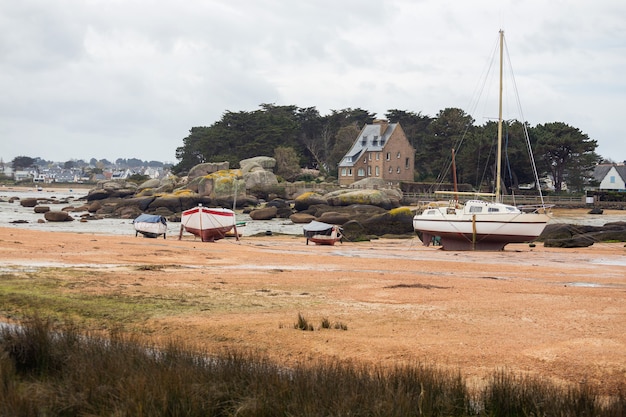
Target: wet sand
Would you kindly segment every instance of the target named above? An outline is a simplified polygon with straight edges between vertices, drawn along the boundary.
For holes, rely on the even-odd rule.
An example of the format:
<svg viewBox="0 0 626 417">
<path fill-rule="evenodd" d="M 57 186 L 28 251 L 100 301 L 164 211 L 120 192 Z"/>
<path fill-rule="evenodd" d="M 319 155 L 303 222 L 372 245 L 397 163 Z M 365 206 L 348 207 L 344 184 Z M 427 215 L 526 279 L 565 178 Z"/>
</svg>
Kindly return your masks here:
<svg viewBox="0 0 626 417">
<path fill-rule="evenodd" d="M 510 245 L 502 252 L 449 252 L 423 247 L 417 238 L 340 244 L 332 247 L 307 245 L 300 236 L 267 236 L 203 243 L 190 237 L 161 239 L 84 233 L 46 232 L 0 227 L 0 266 L 4 272 L 20 273 L 25 267 L 60 267 L 86 271 L 71 291 L 93 294 L 113 293 L 136 297 L 152 296 L 200 300 L 197 312 L 151 318 L 141 325 L 156 339 L 166 341 L 175 338 L 212 349 L 233 347 L 253 350 L 285 363 L 330 357 L 391 365 L 418 361 L 458 369 L 468 378 L 478 381 L 501 369 L 540 376 L 567 383 L 592 383 L 608 394 L 626 378 L 626 251 L 623 243 L 596 244 L 588 248 L 564 249 Z M 309 333 L 292 328 L 300 313 L 318 327 L 323 318 L 348 326 L 346 330 L 317 329 Z"/>
</svg>

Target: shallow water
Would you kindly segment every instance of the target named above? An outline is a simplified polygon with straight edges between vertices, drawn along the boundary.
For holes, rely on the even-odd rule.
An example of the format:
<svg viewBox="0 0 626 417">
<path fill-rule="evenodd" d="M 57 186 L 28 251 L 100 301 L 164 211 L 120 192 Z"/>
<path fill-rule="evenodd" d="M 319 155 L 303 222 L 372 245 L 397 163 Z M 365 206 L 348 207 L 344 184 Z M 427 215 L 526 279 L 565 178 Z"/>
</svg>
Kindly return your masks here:
<svg viewBox="0 0 626 417">
<path fill-rule="evenodd" d="M 76 212 L 71 214 L 75 221 L 63 222 L 52 222 L 38 223 L 45 218 L 43 214 L 34 212 L 33 208 L 22 207 L 18 201 L 11 203 L 7 202 L 11 197 L 51 199 L 51 204 L 41 204 L 50 206 L 51 210 L 60 210 L 64 207 L 82 205 L 84 201 L 79 200 L 87 195 L 87 190 L 78 190 L 65 193 L 41 191 L 13 191 L 0 189 L 0 226 L 14 228 L 18 230 L 24 229 L 31 230 L 122 235 L 135 235 L 132 219 L 114 219 L 110 218 L 80 222 L 80 216 L 85 212 Z M 250 236 L 260 233 L 297 235 L 303 234 L 302 225 L 295 224 L 288 219 L 276 219 L 265 221 L 252 221 L 248 215 L 242 214 L 237 214 L 237 221 L 247 223 L 244 227 L 239 227 L 238 232 L 245 236 Z M 168 222 L 167 236 L 178 236 L 180 231 L 180 223 Z M 53 201 L 64 202 L 59 204 Z M 19 220 L 20 223 L 11 223 Z"/>
<path fill-rule="evenodd" d="M 69 205 L 79 206 L 83 203 L 80 199 L 87 195 L 88 189 L 79 189 L 62 192 L 53 192 L 46 190 L 38 191 L 34 189 L 29 191 L 5 189 L 0 188 L 0 226 L 21 229 L 102 234 L 125 235 L 135 235 L 132 219 L 109 219 L 91 220 L 84 222 L 78 221 L 82 212 L 72 213 L 72 216 L 77 220 L 69 222 L 53 222 L 37 223 L 45 218 L 43 214 L 34 213 L 33 208 L 22 207 L 18 201 L 11 203 L 6 202 L 12 197 L 27 198 L 45 198 L 55 201 L 67 201 L 67 203 L 59 204 L 49 204 L 52 210 L 59 210 Z M 303 235 L 302 225 L 293 223 L 288 219 L 275 219 L 267 221 L 254 221 L 246 214 L 237 214 L 237 221 L 246 223 L 246 227 L 240 227 L 238 231 L 244 236 L 251 236 L 261 233 L 272 234 Z M 568 223 L 582 225 L 601 226 L 609 222 L 626 221 L 626 213 L 618 215 L 590 215 L 583 212 L 574 214 L 560 215 L 553 218 L 549 223 Z M 180 223 L 168 222 L 167 236 L 178 236 L 180 229 Z M 24 223 L 11 223 L 15 221 L 23 221 Z"/>
</svg>

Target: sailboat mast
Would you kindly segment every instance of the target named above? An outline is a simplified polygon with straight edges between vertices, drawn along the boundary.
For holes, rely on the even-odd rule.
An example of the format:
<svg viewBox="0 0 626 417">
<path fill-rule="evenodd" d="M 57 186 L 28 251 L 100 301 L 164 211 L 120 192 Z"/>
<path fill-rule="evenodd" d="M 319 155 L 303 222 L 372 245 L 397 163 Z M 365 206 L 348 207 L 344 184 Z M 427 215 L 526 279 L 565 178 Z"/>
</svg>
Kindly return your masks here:
<svg viewBox="0 0 626 417">
<path fill-rule="evenodd" d="M 501 202 L 501 177 L 502 155 L 502 127 L 503 121 L 502 106 L 503 84 L 503 52 L 504 34 L 503 30 L 500 30 L 499 35 L 500 40 L 499 63 L 499 104 L 498 127 L 498 133 L 497 156 L 496 175 L 495 180 L 496 184 L 495 193 L 496 202 Z"/>
</svg>

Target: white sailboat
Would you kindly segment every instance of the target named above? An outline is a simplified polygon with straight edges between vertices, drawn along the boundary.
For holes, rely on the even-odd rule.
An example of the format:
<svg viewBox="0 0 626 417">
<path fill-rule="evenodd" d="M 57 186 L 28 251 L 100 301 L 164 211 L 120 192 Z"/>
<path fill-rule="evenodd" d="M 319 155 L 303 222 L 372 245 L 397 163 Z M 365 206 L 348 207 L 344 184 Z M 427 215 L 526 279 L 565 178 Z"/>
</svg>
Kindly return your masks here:
<svg viewBox="0 0 626 417">
<path fill-rule="evenodd" d="M 424 245 L 440 244 L 443 250 L 503 250 L 508 243 L 523 243 L 535 240 L 543 231 L 550 219 L 549 206 L 545 205 L 541 196 L 541 204 L 536 206 L 517 207 L 503 203 L 501 189 L 502 129 L 503 120 L 502 116 L 503 64 L 504 32 L 500 30 L 500 78 L 499 101 L 498 136 L 495 190 L 494 194 L 485 194 L 469 193 L 479 197 L 491 196 L 492 200 L 480 199 L 472 199 L 462 204 L 458 201 L 458 195 L 468 193 L 455 193 L 455 199 L 444 204 L 432 204 L 414 216 L 413 225 Z M 534 162 L 530 162 L 537 178 Z"/>
</svg>

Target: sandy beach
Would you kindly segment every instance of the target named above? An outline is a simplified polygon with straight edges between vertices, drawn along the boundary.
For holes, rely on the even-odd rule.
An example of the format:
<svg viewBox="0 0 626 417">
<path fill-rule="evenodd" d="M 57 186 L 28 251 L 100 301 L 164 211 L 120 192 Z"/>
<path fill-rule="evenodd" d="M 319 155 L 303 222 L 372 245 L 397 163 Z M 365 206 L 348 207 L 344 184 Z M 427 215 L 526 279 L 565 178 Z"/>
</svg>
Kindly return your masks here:
<svg viewBox="0 0 626 417">
<path fill-rule="evenodd" d="M 385 239 L 332 246 L 307 246 L 301 236 L 267 236 L 205 243 L 189 238 L 150 239 L 141 237 L 82 233 L 47 232 L 0 227 L 0 266 L 5 274 L 24 274 L 40 268 L 57 268 L 65 292 L 80 294 L 121 294 L 134 297 L 167 297 L 198 304 L 192 312 L 150 318 L 141 323 L 143 333 L 156 340 L 180 339 L 210 349 L 233 348 L 250 349 L 283 363 L 323 359 L 329 357 L 391 365 L 418 361 L 457 369 L 469 379 L 479 381 L 501 369 L 569 383 L 589 383 L 610 394 L 626 377 L 626 249 L 623 243 L 596 244 L 588 248 L 564 249 L 510 245 L 502 252 L 448 252 L 421 246 L 419 239 Z M 300 313 L 318 327 L 322 319 L 345 325 L 348 330 L 322 329 L 307 332 L 293 329 Z M 83 273 L 63 274 L 69 270 Z"/>
</svg>

